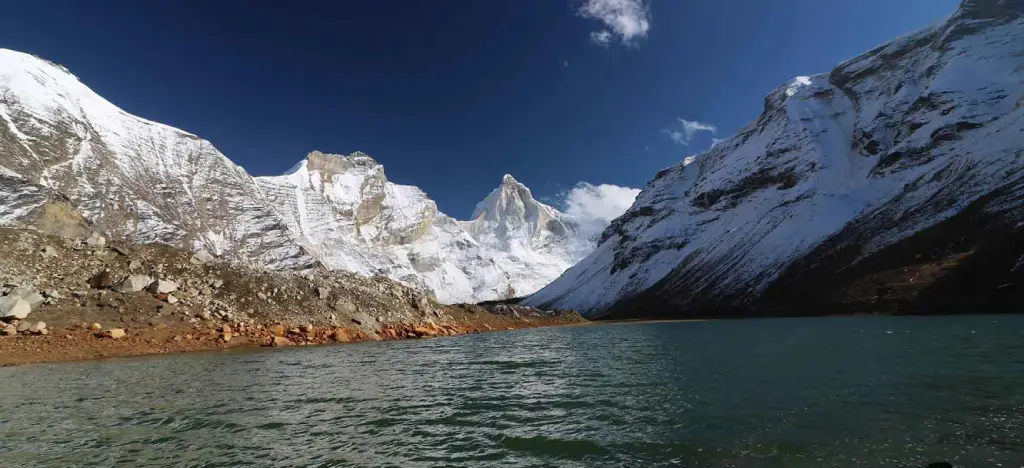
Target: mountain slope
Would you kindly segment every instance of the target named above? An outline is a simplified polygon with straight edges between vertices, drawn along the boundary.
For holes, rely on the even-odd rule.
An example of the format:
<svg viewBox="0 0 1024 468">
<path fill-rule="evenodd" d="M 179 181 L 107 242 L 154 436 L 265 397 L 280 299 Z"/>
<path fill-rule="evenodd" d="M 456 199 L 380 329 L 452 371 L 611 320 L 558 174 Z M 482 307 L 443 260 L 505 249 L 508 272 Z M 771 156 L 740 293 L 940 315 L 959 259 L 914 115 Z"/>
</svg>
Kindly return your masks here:
<svg viewBox="0 0 1024 468">
<path fill-rule="evenodd" d="M 1024 0 L 967 0 L 947 22 L 896 40 L 836 67 L 831 73 L 794 79 L 767 96 L 763 114 L 733 137 L 696 158 L 657 173 L 629 210 L 606 229 L 595 251 L 548 286 L 525 300 L 525 304 L 578 309 L 592 316 L 711 316 L 745 314 L 828 313 L 843 307 L 855 312 L 869 306 L 911 311 L 936 302 L 921 294 L 938 294 L 927 285 L 958 276 L 972 255 L 1011 259 L 990 281 L 969 291 L 972 296 L 984 297 L 999 287 L 1007 301 L 1019 301 L 1022 249 L 1020 232 L 1024 133 Z M 892 271 L 932 272 L 910 287 L 916 276 L 884 276 Z"/>
<path fill-rule="evenodd" d="M 379 274 L 434 293 L 444 302 L 474 302 L 529 294 L 549 282 L 595 247 L 572 218 L 533 199 L 529 190 L 510 176 L 479 205 L 471 221 L 460 222 L 443 214 L 419 188 L 389 183 L 381 165 L 363 153 L 341 156 L 313 152 L 287 175 L 254 178 L 207 142 L 192 134 L 128 114 L 93 92 L 63 67 L 30 55 L 0 48 L 0 224 L 10 225 L 36 219 L 51 206 L 50 199 L 63 197 L 85 219 L 48 221 L 52 231 L 82 234 L 84 223 L 115 238 L 144 243 L 162 243 L 193 250 L 203 249 L 236 262 L 276 270 L 309 271 L 323 266 L 371 275 Z"/>
<path fill-rule="evenodd" d="M 577 232 L 576 223 L 555 209 L 534 200 L 528 188 L 506 174 L 500 186 L 479 204 L 471 221 L 458 221 L 440 212 L 435 203 L 416 187 L 395 184 L 387 180 L 382 166 L 364 153 L 342 156 L 313 152 L 290 173 L 282 176 L 255 178 L 262 194 L 282 217 L 300 243 L 331 268 L 388 276 L 408 284 L 433 291 L 442 302 L 477 301 L 511 297 L 536 291 L 588 253 L 594 243 Z"/>
<path fill-rule="evenodd" d="M 307 269 L 316 266 L 317 261 L 292 241 L 288 229 L 270 208 L 251 195 L 257 190 L 254 182 L 245 170 L 231 162 L 208 142 L 186 132 L 127 114 L 89 89 L 62 67 L 26 54 L 0 49 L 0 174 L 29 181 L 65 195 L 90 220 L 110 235 L 138 242 L 157 242 L 193 249 L 205 249 L 238 261 L 276 269 Z"/>
</svg>

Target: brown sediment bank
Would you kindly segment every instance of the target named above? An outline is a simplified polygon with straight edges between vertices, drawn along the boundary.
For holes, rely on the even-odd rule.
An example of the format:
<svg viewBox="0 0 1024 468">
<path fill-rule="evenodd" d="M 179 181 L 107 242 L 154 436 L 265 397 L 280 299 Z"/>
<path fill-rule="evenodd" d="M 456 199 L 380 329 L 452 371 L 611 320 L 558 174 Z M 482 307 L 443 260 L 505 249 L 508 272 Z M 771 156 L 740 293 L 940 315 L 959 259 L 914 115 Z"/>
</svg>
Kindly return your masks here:
<svg viewBox="0 0 1024 468">
<path fill-rule="evenodd" d="M 358 328 L 285 324 L 236 324 L 216 323 L 168 325 L 163 323 L 124 326 L 118 323 L 108 329 L 91 330 L 88 323 L 74 324 L 62 329 L 50 329 L 47 335 L 32 335 L 24 334 L 0 337 L 0 366 L 119 357 L 233 349 L 339 344 L 373 341 L 435 338 L 480 333 L 550 326 L 573 325 L 587 322 L 575 316 L 541 317 L 515 317 L 488 313 L 442 325 L 432 321 L 416 324 L 400 324 L 384 326 L 375 333 L 368 333 Z M 125 330 L 125 336 L 111 339 L 109 329 Z"/>
</svg>

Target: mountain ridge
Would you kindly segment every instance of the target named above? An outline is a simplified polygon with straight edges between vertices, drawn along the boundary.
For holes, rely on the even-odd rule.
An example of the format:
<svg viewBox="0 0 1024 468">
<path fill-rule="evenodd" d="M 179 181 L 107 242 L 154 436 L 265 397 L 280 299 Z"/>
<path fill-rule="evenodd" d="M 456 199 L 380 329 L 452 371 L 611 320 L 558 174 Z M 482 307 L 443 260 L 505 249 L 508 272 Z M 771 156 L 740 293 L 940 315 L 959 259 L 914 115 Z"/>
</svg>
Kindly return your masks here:
<svg viewBox="0 0 1024 468">
<path fill-rule="evenodd" d="M 24 214 L 37 212 L 48 198 L 32 195 L 49 191 L 64 195 L 92 227 L 113 237 L 144 243 L 163 243 L 191 250 L 205 250 L 239 263 L 277 270 L 307 271 L 324 267 L 347 269 L 369 275 L 382 274 L 414 287 L 432 290 L 445 302 L 473 302 L 529 293 L 549 282 L 594 245 L 587 239 L 575 238 L 571 217 L 537 201 L 523 185 L 525 200 L 516 193 L 505 201 L 512 210 L 505 219 L 459 221 L 446 215 L 419 188 L 388 182 L 382 165 L 361 151 L 345 157 L 314 151 L 283 175 L 254 177 L 206 141 L 191 133 L 131 115 L 98 95 L 62 66 L 28 54 L 0 48 L 0 176 L 12 179 L 9 193 L 0 189 L 0 199 Z M 15 188 L 15 178 L 37 189 Z M 523 219 L 527 209 L 544 219 Z M 0 221 L 12 224 L 18 216 L 3 216 Z M 510 175 L 508 184 L 519 184 Z"/>
<path fill-rule="evenodd" d="M 766 96 L 764 111 L 756 120 L 700 156 L 657 173 L 630 208 L 604 231 L 595 251 L 548 286 L 522 301 L 533 306 L 574 308 L 592 317 L 630 318 L 802 314 L 832 310 L 921 311 L 926 302 L 912 276 L 891 275 L 876 287 L 864 284 L 884 271 L 857 265 L 920 272 L 932 267 L 948 275 L 961 275 L 953 259 L 973 249 L 1011 257 L 1024 256 L 1015 242 L 988 249 L 982 230 L 1019 240 L 1021 179 L 1024 139 L 1024 74 L 1016 58 L 1024 54 L 1024 3 L 1019 1 L 967 0 L 947 21 L 897 39 L 840 64 L 832 72 L 796 78 Z M 919 242 L 916 237 L 948 221 L 957 227 L 933 242 Z M 974 299 L 992 292 L 1007 277 L 1000 272 L 968 295 Z M 973 212 L 983 212 L 993 221 L 965 223 L 956 220 Z M 943 254 L 926 266 L 913 263 L 930 257 L 930 247 Z M 976 239 L 976 244 L 956 246 L 957 237 Z M 1004 271 L 1017 284 L 1021 268 Z M 908 256 L 891 253 L 904 247 L 916 253 Z M 899 262 L 878 260 L 882 254 L 903 259 Z M 840 271 L 861 271 L 848 277 Z"/>
</svg>

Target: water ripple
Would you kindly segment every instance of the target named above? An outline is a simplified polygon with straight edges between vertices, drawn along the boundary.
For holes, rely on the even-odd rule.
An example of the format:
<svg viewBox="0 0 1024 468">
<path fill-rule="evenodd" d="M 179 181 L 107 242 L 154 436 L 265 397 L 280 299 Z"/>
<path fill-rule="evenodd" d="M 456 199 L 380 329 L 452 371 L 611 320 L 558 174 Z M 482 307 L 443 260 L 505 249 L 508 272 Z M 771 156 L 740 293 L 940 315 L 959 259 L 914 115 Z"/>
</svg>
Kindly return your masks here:
<svg viewBox="0 0 1024 468">
<path fill-rule="evenodd" d="M 1024 317 L 935 317 L 765 320 L 614 325 L 541 329 L 430 340 L 287 349 L 279 352 L 209 353 L 0 368 L 0 466 L 170 466 L 243 467 L 264 466 L 522 467 L 679 466 L 716 467 L 922 466 L 941 459 L 965 466 L 1009 465 L 1024 458 Z"/>
</svg>

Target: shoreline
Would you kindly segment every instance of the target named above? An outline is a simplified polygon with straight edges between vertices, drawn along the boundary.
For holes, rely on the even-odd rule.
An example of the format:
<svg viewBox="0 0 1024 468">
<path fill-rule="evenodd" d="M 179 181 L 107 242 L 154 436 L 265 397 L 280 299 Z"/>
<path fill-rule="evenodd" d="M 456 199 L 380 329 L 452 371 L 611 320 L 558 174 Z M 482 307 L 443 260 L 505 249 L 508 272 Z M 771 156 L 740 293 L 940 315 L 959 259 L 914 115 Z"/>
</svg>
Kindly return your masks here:
<svg viewBox="0 0 1024 468">
<path fill-rule="evenodd" d="M 108 336 L 109 330 L 90 330 L 86 327 L 77 326 L 43 335 L 18 335 L 0 338 L 0 367 L 50 363 L 86 361 L 112 358 L 162 355 L 199 352 L 338 345 L 378 341 L 392 341 L 449 337 L 473 334 L 558 326 L 583 325 L 591 323 L 556 317 L 528 317 L 516 318 L 493 315 L 480 321 L 438 325 L 432 322 L 421 324 L 398 324 L 382 327 L 374 336 L 353 328 L 339 327 L 289 327 L 279 324 L 234 327 L 224 324 L 210 324 L 206 327 L 160 326 L 128 329 L 124 337 L 115 339 Z M 276 326 L 282 326 L 280 330 L 272 330 Z"/>
</svg>

